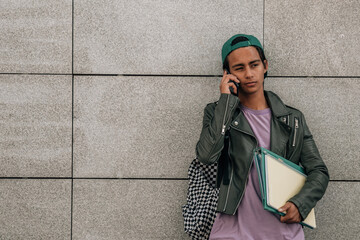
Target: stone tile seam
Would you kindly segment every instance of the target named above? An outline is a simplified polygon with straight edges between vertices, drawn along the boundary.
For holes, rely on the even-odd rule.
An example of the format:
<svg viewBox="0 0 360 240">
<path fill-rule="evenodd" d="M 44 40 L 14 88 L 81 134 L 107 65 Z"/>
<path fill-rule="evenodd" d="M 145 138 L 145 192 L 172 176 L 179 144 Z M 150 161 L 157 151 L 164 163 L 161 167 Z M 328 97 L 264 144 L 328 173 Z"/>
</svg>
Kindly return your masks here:
<svg viewBox="0 0 360 240">
<path fill-rule="evenodd" d="M 0 75 L 41 75 L 39 76 L 44 75 L 50 75 L 59 76 L 57 75 L 64 76 L 62 75 L 67 76 L 71 76 L 74 74 L 68 73 L 0 73 Z"/>
<path fill-rule="evenodd" d="M 188 180 L 188 178 L 106 178 L 88 177 L 78 177 L 73 178 L 69 177 L 0 177 L 0 181 L 2 179 L 22 179 L 24 180 L 29 179 L 48 180 L 79 180 L 83 179 L 102 180 Z"/>
<path fill-rule="evenodd" d="M 74 0 L 72 0 L 72 34 L 71 38 L 72 44 L 71 52 L 72 52 L 71 66 L 72 86 L 72 111 L 71 128 L 72 126 L 71 133 L 71 197 L 70 216 L 70 240 L 74 239 L 73 238 L 73 219 L 74 211 L 73 213 L 74 191 L 74 153 L 74 102 Z"/>
<path fill-rule="evenodd" d="M 71 48 L 72 56 L 71 62 L 72 64 L 72 68 L 71 73 L 74 74 L 74 0 L 72 0 L 72 39 L 71 37 L 72 41 L 71 39 L 72 43 L 72 50 Z"/>
<path fill-rule="evenodd" d="M 69 74 L 37 73 L 0 73 L 0 75 L 37 75 L 41 76 L 43 75 L 50 76 L 48 75 L 61 76 L 74 76 L 72 77 L 81 76 L 106 76 L 115 77 L 119 76 L 128 77 L 197 77 L 201 78 L 206 77 L 222 77 L 222 75 L 182 75 L 160 74 Z M 352 78 L 360 78 L 360 76 L 273 76 L 269 75 L 271 76 L 267 76 L 267 78 L 318 78 L 345 78 L 343 79 Z"/>
<path fill-rule="evenodd" d="M 263 36 L 262 41 L 263 49 L 265 49 L 265 0 L 263 0 Z"/>
<path fill-rule="evenodd" d="M 322 78 L 326 78 L 324 79 L 329 78 L 360 78 L 360 76 L 267 76 L 267 78 L 316 78 L 314 79 Z"/>
<path fill-rule="evenodd" d="M 158 180 L 163 181 L 186 181 L 189 179 L 187 178 L 90 178 L 92 177 L 86 178 L 69 178 L 63 177 L 65 178 L 58 177 L 60 178 L 52 177 L 0 177 L 0 180 L 5 179 L 17 179 L 28 180 L 26 179 L 33 180 L 149 180 L 154 181 Z M 333 179 L 335 180 L 330 180 L 330 182 L 359 182 L 360 184 L 360 180 L 343 180 Z"/>
</svg>

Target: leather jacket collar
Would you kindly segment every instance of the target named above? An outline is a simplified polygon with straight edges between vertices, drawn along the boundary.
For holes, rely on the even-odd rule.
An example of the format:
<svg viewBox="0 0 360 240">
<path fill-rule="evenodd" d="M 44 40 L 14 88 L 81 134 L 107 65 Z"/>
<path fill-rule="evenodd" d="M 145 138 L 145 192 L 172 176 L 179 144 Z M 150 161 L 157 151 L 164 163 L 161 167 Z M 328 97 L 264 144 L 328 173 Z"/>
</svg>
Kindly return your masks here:
<svg viewBox="0 0 360 240">
<path fill-rule="evenodd" d="M 270 91 L 264 91 L 264 94 L 267 101 L 271 109 L 274 116 L 279 117 L 289 115 L 291 114 L 289 110 L 287 109 L 285 105 L 279 97 L 274 93 Z"/>
<path fill-rule="evenodd" d="M 282 156 L 286 154 L 286 143 L 288 142 L 292 128 L 285 123 L 282 119 L 284 118 L 286 121 L 286 116 L 289 116 L 291 113 L 286 106 L 278 96 L 274 93 L 270 91 L 264 91 L 264 94 L 273 115 L 271 122 L 271 145 L 270 150 Z M 230 126 L 244 133 L 253 136 L 255 139 L 255 136 L 248 122 L 243 114 L 240 110 L 240 103 L 239 103 L 235 118 L 232 122 Z"/>
</svg>

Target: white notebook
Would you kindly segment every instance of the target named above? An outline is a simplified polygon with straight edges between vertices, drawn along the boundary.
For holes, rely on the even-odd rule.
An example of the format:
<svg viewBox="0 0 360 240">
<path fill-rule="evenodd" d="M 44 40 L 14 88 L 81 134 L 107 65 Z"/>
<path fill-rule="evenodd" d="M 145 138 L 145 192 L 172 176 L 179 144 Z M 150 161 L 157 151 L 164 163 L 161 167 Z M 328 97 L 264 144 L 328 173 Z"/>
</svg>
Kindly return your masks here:
<svg viewBox="0 0 360 240">
<path fill-rule="evenodd" d="M 307 177 L 304 172 L 303 168 L 275 154 L 268 150 L 262 148 L 261 153 L 257 153 L 257 165 L 262 196 L 264 209 L 283 215 L 276 210 L 284 205 L 288 200 L 297 194 L 305 183 Z M 313 208 L 301 224 L 311 228 L 316 228 L 315 213 Z"/>
</svg>

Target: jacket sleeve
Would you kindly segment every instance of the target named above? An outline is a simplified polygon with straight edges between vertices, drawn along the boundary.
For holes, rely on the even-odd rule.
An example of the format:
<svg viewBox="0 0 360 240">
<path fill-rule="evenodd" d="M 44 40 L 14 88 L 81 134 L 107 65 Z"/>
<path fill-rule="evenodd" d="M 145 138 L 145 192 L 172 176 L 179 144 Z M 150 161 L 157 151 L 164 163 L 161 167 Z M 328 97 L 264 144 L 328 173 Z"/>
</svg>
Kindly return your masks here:
<svg viewBox="0 0 360 240">
<path fill-rule="evenodd" d="M 203 125 L 199 140 L 196 146 L 196 155 L 199 161 L 205 164 L 212 164 L 218 160 L 224 145 L 224 131 L 228 128 L 233 112 L 239 101 L 238 97 L 231 94 L 221 94 L 217 104 L 209 104 L 205 107 L 203 121 Z"/>
<path fill-rule="evenodd" d="M 311 133 L 306 123 L 303 114 L 301 120 L 304 130 L 304 136 L 302 149 L 301 151 L 300 162 L 304 168 L 306 173 L 308 176 L 306 181 L 303 187 L 299 193 L 289 200 L 289 201 L 294 203 L 298 208 L 302 218 L 305 219 L 311 210 L 322 197 L 323 196 L 328 185 L 329 179 L 329 175 L 328 170 L 320 155 Z"/>
</svg>

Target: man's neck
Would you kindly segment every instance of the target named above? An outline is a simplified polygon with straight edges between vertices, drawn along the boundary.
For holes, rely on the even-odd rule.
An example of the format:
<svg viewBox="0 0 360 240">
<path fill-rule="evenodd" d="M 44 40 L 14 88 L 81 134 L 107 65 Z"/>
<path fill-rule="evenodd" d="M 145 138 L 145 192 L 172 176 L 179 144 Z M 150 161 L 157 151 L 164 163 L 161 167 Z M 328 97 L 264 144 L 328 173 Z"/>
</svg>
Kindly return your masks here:
<svg viewBox="0 0 360 240">
<path fill-rule="evenodd" d="M 260 91 L 260 92 L 248 95 L 242 94 L 240 94 L 239 98 L 242 105 L 248 108 L 256 110 L 261 110 L 265 109 L 270 107 L 269 106 L 265 98 L 264 91 Z"/>
</svg>

